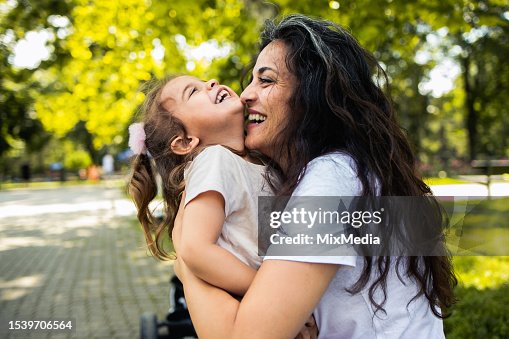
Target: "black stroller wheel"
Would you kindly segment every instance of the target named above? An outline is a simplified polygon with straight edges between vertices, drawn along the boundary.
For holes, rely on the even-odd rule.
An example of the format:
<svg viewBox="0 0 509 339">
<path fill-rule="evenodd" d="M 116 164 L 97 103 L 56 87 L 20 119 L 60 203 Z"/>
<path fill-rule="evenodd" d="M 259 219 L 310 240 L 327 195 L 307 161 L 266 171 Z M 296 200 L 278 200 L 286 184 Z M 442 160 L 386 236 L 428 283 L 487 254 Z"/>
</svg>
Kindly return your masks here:
<svg viewBox="0 0 509 339">
<path fill-rule="evenodd" d="M 169 296 L 170 308 L 165 318 L 158 322 L 156 314 L 148 312 L 143 314 L 140 318 L 140 339 L 174 339 L 197 338 L 190 316 L 185 299 L 183 285 L 175 276 L 170 279 L 170 291 Z"/>
<path fill-rule="evenodd" d="M 145 313 L 141 316 L 140 321 L 140 339 L 158 339 L 158 329 L 157 318 L 155 314 L 151 313 Z"/>
</svg>

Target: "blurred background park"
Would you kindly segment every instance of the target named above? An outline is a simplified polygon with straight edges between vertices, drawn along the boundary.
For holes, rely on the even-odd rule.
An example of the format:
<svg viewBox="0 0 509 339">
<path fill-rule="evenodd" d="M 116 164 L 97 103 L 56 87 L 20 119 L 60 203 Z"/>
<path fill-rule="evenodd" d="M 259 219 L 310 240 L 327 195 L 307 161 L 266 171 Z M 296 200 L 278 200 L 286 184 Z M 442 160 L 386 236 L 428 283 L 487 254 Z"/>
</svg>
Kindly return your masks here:
<svg viewBox="0 0 509 339">
<path fill-rule="evenodd" d="M 22 187 L 39 187 L 52 183 L 93 183 L 101 179 L 124 178 L 128 172 L 130 154 L 127 148 L 127 126 L 136 120 L 137 109 L 144 97 L 140 89 L 147 80 L 167 74 L 191 73 L 203 79 L 215 78 L 239 91 L 241 74 L 256 52 L 260 29 L 265 19 L 296 12 L 330 19 L 348 28 L 369 51 L 373 52 L 389 76 L 391 92 L 401 124 L 406 130 L 420 162 L 420 169 L 430 184 L 468 184 L 472 182 L 489 184 L 487 174 L 491 183 L 507 183 L 509 179 L 509 58 L 509 3 L 505 0 L 365 0 L 311 1 L 283 0 L 270 2 L 250 0 L 117 0 L 0 0 L 0 189 L 7 190 Z M 503 256 L 481 257 L 458 257 L 454 259 L 461 282 L 457 290 L 460 301 L 452 317 L 445 322 L 449 338 L 509 337 L 509 259 Z M 509 199 L 504 198 L 488 209 L 474 227 L 507 228 Z M 498 196 L 509 196 L 508 186 L 499 186 Z"/>
</svg>

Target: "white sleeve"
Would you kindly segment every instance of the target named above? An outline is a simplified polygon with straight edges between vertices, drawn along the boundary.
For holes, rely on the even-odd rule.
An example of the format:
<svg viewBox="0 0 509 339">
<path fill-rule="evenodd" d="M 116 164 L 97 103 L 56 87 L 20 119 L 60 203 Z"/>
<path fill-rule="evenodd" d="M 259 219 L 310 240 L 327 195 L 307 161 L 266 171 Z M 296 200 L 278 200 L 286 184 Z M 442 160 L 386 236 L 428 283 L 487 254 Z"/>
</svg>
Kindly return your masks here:
<svg viewBox="0 0 509 339">
<path fill-rule="evenodd" d="M 239 167 L 235 157 L 238 157 L 227 149 L 218 145 L 208 147 L 199 154 L 185 171 L 184 176 L 186 185 L 185 190 L 186 194 L 184 203 L 186 205 L 200 194 L 209 191 L 215 191 L 219 193 L 223 196 L 225 203 L 225 215 L 229 215 L 234 208 L 231 204 L 233 203 L 228 197 L 238 186 L 239 175 L 235 174 Z"/>
<path fill-rule="evenodd" d="M 350 157 L 341 153 L 332 153 L 316 158 L 309 163 L 306 170 L 299 183 L 292 195 L 297 196 L 359 196 L 362 190 L 362 186 L 356 172 L 354 160 Z"/>
<path fill-rule="evenodd" d="M 296 196 L 309 197 L 314 196 L 321 197 L 332 196 L 336 197 L 347 196 L 361 196 L 362 186 L 357 176 L 353 159 L 348 155 L 340 153 L 333 153 L 316 158 L 309 163 L 306 170 L 292 196 Z M 356 255 L 344 256 L 271 256 L 269 246 L 268 255 L 263 260 L 282 260 L 315 263 L 322 263 L 352 266 L 356 266 Z"/>
</svg>

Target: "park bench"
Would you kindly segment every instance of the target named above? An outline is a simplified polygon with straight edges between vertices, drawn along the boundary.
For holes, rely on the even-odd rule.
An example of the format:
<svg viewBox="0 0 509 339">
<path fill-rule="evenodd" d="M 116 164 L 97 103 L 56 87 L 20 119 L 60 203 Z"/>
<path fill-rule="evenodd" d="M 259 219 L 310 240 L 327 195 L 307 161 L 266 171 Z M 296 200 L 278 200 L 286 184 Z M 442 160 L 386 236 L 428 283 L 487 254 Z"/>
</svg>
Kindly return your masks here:
<svg viewBox="0 0 509 339">
<path fill-rule="evenodd" d="M 489 160 L 474 160 L 470 163 L 472 168 L 479 171 L 486 176 L 486 181 L 482 183 L 487 185 L 488 193 L 488 197 L 492 196 L 490 192 L 491 176 L 494 175 L 498 175 L 502 174 L 509 173 L 509 159 L 493 159 Z"/>
</svg>

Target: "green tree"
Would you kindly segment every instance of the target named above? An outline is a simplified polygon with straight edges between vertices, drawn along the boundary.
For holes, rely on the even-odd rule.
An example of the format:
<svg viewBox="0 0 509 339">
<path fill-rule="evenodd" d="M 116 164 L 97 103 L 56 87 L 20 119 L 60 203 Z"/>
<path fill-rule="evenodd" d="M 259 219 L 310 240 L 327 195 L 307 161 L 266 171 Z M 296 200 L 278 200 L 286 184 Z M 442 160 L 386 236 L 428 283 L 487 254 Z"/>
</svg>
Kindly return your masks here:
<svg viewBox="0 0 509 339">
<path fill-rule="evenodd" d="M 257 32 L 255 22 L 241 1 L 181 1 L 163 2 L 130 0 L 119 2 L 91 1 L 77 1 L 71 13 L 71 25 L 65 28 L 71 33 L 61 42 L 73 58 L 63 68 L 49 69 L 43 74 L 49 83 L 59 83 L 60 89 L 37 97 L 35 107 L 45 127 L 62 137 L 82 121 L 84 125 L 80 127 L 92 137 L 92 147 L 87 146 L 93 159 L 94 152 L 103 146 L 125 143 L 125 132 L 127 124 L 132 120 L 133 112 L 143 99 L 139 86 L 155 76 L 160 77 L 164 74 L 192 73 L 202 77 L 217 77 L 221 71 L 222 79 L 238 78 L 239 72 L 249 56 L 241 46 L 248 41 L 254 44 Z M 197 46 L 206 42 L 232 50 L 227 57 L 212 62 L 206 59 L 193 61 L 186 59 L 184 46 Z"/>
<path fill-rule="evenodd" d="M 93 0 L 41 0 L 36 2 L 19 1 L 1 17 L 1 24 L 7 33 L 0 34 L 2 42 L 9 33 L 13 37 L 10 46 L 30 31 L 49 30 L 54 38 L 48 43 L 53 51 L 51 58 L 23 78 L 15 81 L 12 74 L 9 90 L 16 93 L 13 83 L 32 84 L 26 88 L 37 88 L 37 94 L 26 95 L 25 112 L 34 112 L 45 128 L 59 138 L 65 137 L 83 145 L 94 161 L 106 146 L 118 149 L 125 146 L 126 129 L 144 96 L 139 89 L 147 80 L 167 74 L 191 73 L 203 78 L 215 77 L 239 90 L 240 73 L 256 51 L 260 27 L 266 18 L 297 12 L 328 18 L 348 28 L 383 64 L 390 78 L 393 95 L 400 119 L 419 154 L 427 161 L 432 161 L 436 154 L 464 154 L 466 148 L 451 140 L 456 135 L 450 128 L 465 130 L 468 136 L 468 156 L 473 159 L 478 152 L 495 156 L 508 155 L 506 100 L 509 72 L 505 60 L 508 54 L 507 39 L 509 5 L 502 0 L 464 1 L 447 0 L 439 1 L 368 0 L 348 1 L 299 1 L 279 0 L 272 3 L 249 0 L 152 1 L 148 0 L 105 1 Z M 453 59 L 463 66 L 457 88 L 440 98 L 422 88 L 429 81 L 430 73 L 443 59 Z M 20 74 L 26 70 L 14 70 L 9 61 L 10 49 L 4 43 L 2 71 Z M 213 56 L 207 46 L 212 46 L 223 53 Z M 426 60 L 417 60 L 422 52 L 432 55 Z M 457 116 L 464 116 L 465 126 L 458 125 Z M 430 37 L 439 37 L 438 47 L 430 42 Z M 437 140 L 442 140 L 448 147 L 437 147 Z M 2 129 L 2 136 L 13 134 Z M 2 81 L 3 89 L 10 81 Z M 191 55 L 201 49 L 201 55 Z"/>
<path fill-rule="evenodd" d="M 509 4 L 505 1 L 496 0 L 490 1 L 405 1 L 399 0 L 373 1 L 361 0 L 357 1 L 299 2 L 283 0 L 277 1 L 281 13 L 301 12 L 331 19 L 349 28 L 357 38 L 383 62 L 391 79 L 393 94 L 400 118 L 417 150 L 421 155 L 430 151 L 422 148 L 422 144 L 429 145 L 440 138 L 440 129 L 430 129 L 427 124 L 431 122 L 427 107 L 432 100 L 430 94 L 419 91 L 419 85 L 426 81 L 430 71 L 439 60 L 431 59 L 422 65 L 416 62 L 417 51 L 433 47 L 426 43 L 427 34 L 434 34 L 445 27 L 448 33 L 441 37 L 443 50 L 440 57 L 454 57 L 462 67 L 463 91 L 465 95 L 455 90 L 455 94 L 464 97 L 463 106 L 454 106 L 463 112 L 468 139 L 468 157 L 473 160 L 479 152 L 492 156 L 508 156 L 508 137 L 507 108 L 502 103 L 507 99 L 509 72 L 505 60 L 509 57 L 508 42 Z M 461 46 L 461 53 L 452 53 L 454 45 Z M 455 113 L 440 107 L 441 112 Z M 432 146 L 434 154 L 438 149 Z"/>
<path fill-rule="evenodd" d="M 67 3 L 60 1 L 54 1 L 42 0 L 37 3 L 37 7 L 32 6 L 29 2 L 19 3 L 11 1 L 1 4 L 0 11 L 0 35 L 0 72 L 2 76 L 0 83 L 0 103 L 1 107 L 0 124 L 0 156 L 3 156 L 11 147 L 16 140 L 26 143 L 28 151 L 39 151 L 49 139 L 33 108 L 34 94 L 41 90 L 39 84 L 33 77 L 33 73 L 26 69 L 17 69 L 13 67 L 10 60 L 15 42 L 24 37 L 26 32 L 43 27 L 50 13 L 56 14 L 68 12 Z M 44 63 L 41 67 L 45 67 Z"/>
</svg>

